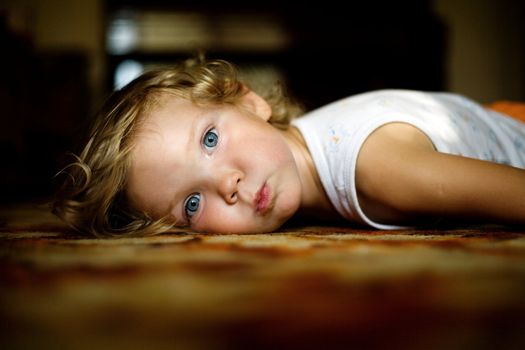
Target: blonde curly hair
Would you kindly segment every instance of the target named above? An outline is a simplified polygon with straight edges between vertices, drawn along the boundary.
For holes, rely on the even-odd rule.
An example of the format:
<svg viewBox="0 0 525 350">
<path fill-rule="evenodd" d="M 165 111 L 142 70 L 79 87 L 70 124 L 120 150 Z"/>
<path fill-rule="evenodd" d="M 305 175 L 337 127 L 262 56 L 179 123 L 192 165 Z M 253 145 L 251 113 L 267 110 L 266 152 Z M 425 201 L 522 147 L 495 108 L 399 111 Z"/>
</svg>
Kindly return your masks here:
<svg viewBox="0 0 525 350">
<path fill-rule="evenodd" d="M 96 118 L 87 136 L 87 141 L 79 155 L 72 154 L 73 161 L 57 174 L 64 179 L 57 191 L 52 207 L 53 213 L 77 230 L 97 236 L 142 236 L 153 235 L 177 229 L 164 218 L 154 219 L 144 212 L 133 207 L 126 197 L 125 190 L 130 161 L 134 132 L 159 94 L 167 92 L 189 100 L 199 106 L 210 106 L 224 104 L 235 104 L 247 91 L 235 67 L 228 62 L 221 60 L 206 60 L 202 57 L 185 61 L 171 68 L 150 71 L 145 73 L 120 90 L 114 92 L 107 101 Z M 260 93 L 272 107 L 271 124 L 280 129 L 287 129 L 291 119 L 302 113 L 302 108 L 283 95 L 281 85 L 277 84 L 267 91 Z"/>
</svg>

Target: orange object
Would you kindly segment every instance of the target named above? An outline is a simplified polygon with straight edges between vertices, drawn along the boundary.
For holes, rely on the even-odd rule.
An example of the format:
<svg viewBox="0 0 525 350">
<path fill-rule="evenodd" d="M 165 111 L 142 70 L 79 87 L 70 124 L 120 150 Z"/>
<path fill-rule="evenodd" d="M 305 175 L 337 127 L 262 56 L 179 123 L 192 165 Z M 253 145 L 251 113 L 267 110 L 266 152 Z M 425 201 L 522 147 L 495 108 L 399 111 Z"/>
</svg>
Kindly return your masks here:
<svg viewBox="0 0 525 350">
<path fill-rule="evenodd" d="M 495 101 L 495 102 L 485 105 L 485 107 L 496 111 L 510 116 L 523 122 L 525 122 L 525 103 L 509 101 Z"/>
</svg>

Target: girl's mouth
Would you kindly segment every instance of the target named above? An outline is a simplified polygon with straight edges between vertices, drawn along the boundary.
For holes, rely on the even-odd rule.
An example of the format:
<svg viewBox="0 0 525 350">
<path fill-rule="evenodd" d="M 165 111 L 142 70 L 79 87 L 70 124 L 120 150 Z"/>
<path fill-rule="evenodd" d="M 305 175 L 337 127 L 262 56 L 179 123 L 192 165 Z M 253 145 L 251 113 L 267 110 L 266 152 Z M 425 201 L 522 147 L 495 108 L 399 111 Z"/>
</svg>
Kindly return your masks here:
<svg viewBox="0 0 525 350">
<path fill-rule="evenodd" d="M 270 208 L 272 197 L 271 189 L 266 182 L 263 185 L 257 193 L 254 202 L 254 204 L 256 208 L 256 212 L 260 214 L 260 215 L 264 215 Z"/>
</svg>

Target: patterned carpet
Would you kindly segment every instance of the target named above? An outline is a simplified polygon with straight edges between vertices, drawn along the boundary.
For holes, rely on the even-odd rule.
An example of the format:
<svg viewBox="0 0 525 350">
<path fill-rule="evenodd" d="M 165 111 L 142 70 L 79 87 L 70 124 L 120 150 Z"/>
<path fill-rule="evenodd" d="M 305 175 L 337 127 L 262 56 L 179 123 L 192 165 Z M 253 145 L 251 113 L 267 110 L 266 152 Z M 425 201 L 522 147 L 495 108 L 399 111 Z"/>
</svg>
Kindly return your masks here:
<svg viewBox="0 0 525 350">
<path fill-rule="evenodd" d="M 5 349 L 353 349 L 372 348 L 405 349 L 525 349 L 525 231 L 494 227 L 384 232 L 338 227 L 303 227 L 270 234 L 244 235 L 170 235 L 133 239 L 95 239 L 82 237 L 66 228 L 40 206 L 21 205 L 0 210 L 0 348 Z"/>
</svg>

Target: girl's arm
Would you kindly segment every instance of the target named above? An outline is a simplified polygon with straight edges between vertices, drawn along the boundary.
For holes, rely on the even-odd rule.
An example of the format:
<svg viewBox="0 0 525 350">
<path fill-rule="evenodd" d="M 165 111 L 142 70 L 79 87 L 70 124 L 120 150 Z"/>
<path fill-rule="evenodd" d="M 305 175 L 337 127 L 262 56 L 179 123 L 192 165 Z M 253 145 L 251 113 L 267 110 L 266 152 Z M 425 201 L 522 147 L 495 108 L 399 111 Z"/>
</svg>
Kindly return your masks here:
<svg viewBox="0 0 525 350">
<path fill-rule="evenodd" d="M 473 221 L 525 225 L 525 170 L 473 159 L 436 152 L 427 136 L 416 128 L 407 124 L 393 123 L 379 128 L 368 138 L 362 148 L 357 162 L 356 183 L 359 199 L 366 214 L 379 222 L 405 224 L 416 221 L 420 218 L 462 218 Z"/>
</svg>

